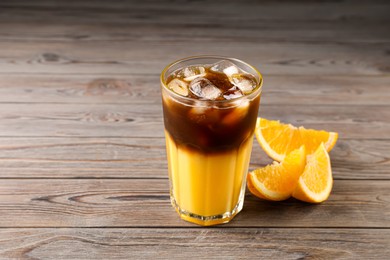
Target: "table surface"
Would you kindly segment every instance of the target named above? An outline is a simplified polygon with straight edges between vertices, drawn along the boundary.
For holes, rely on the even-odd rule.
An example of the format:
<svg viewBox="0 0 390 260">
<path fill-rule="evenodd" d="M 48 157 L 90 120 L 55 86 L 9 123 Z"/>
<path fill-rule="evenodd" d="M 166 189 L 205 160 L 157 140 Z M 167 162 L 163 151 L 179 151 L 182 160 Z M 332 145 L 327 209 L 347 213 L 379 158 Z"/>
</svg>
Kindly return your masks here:
<svg viewBox="0 0 390 260">
<path fill-rule="evenodd" d="M 0 1 L 0 259 L 48 259 L 211 258 L 234 259 L 238 258 L 291 259 L 317 258 L 342 259 L 385 259 L 390 253 L 390 15 L 390 1 L 250 1 L 170 1 L 163 4 L 159 1 L 18 1 Z M 264 75 L 263 95 L 259 115 L 307 127 L 339 132 L 339 141 L 331 153 L 334 184 L 332 194 L 326 202 L 318 205 L 307 204 L 291 199 L 281 202 L 266 202 L 247 193 L 243 211 L 229 224 L 208 228 L 200 227 L 180 220 L 169 201 L 166 157 L 159 83 L 159 74 L 165 65 L 177 59 L 198 54 L 212 54 L 236 57 L 255 65 Z M 254 169 L 272 162 L 255 143 L 250 168 Z"/>
</svg>

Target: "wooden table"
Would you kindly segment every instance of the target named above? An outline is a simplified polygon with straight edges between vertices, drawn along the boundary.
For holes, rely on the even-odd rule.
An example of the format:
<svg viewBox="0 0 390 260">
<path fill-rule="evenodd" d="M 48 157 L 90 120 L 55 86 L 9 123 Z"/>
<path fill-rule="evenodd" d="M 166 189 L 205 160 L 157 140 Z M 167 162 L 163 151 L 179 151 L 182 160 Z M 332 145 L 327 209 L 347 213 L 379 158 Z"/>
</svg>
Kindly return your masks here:
<svg viewBox="0 0 390 260">
<path fill-rule="evenodd" d="M 389 1 L 289 1 L 284 3 L 277 1 L 173 1 L 163 4 L 158 1 L 35 1 L 0 1 L 0 259 L 153 259 L 157 258 L 286 259 L 324 258 L 335 259 L 388 259 L 390 251 L 390 6 Z M 212 54 L 236 57 L 253 64 L 263 72 L 265 81 L 259 115 L 307 127 L 339 132 L 339 141 L 331 153 L 335 186 L 329 200 L 319 205 L 306 204 L 292 199 L 277 203 L 263 201 L 247 194 L 243 211 L 229 224 L 206 229 L 180 220 L 169 202 L 166 156 L 159 85 L 159 74 L 165 65 L 179 58 L 199 54 Z M 266 165 L 271 161 L 255 142 L 250 169 Z"/>
</svg>

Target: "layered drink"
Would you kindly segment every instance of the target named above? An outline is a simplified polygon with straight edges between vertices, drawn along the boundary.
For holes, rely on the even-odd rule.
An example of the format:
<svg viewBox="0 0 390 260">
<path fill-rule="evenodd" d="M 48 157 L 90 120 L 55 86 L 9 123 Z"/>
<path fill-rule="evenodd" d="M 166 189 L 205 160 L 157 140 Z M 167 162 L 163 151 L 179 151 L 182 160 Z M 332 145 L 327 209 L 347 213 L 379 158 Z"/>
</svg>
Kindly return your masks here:
<svg viewBox="0 0 390 260">
<path fill-rule="evenodd" d="M 203 56 L 180 60 L 168 66 L 161 74 L 162 96 L 171 199 L 172 205 L 183 219 L 202 225 L 213 225 L 227 222 L 231 219 L 242 209 L 245 191 L 247 173 L 249 164 L 254 132 L 259 105 L 262 81 L 260 73 L 250 65 L 235 59 Z"/>
</svg>

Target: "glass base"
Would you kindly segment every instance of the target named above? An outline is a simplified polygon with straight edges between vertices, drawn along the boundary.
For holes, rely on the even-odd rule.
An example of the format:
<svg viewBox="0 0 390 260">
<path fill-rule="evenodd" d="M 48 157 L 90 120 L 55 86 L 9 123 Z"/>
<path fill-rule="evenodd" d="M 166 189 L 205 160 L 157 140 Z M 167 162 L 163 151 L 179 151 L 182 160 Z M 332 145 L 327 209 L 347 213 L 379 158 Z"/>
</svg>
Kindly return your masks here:
<svg viewBox="0 0 390 260">
<path fill-rule="evenodd" d="M 173 196 L 171 196 L 171 203 L 173 207 L 174 207 L 176 211 L 183 220 L 203 226 L 208 226 L 222 224 L 227 223 L 231 220 L 242 210 L 243 206 L 243 200 L 244 202 L 243 196 L 239 200 L 239 201 L 234 209 L 230 212 L 226 212 L 222 214 L 211 216 L 203 216 L 192 213 L 187 211 L 180 208 L 176 202 Z"/>
</svg>

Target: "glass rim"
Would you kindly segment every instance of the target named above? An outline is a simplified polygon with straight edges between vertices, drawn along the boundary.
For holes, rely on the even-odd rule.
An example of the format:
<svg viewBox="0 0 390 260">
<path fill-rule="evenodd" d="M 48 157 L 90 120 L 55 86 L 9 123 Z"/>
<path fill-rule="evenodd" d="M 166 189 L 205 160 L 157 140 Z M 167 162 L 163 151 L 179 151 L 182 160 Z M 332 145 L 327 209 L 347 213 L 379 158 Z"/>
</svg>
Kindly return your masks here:
<svg viewBox="0 0 390 260">
<path fill-rule="evenodd" d="M 184 100 L 188 102 L 192 102 L 196 101 L 199 104 L 223 104 L 234 103 L 241 100 L 246 99 L 251 99 L 256 97 L 262 92 L 263 78 L 262 74 L 253 66 L 239 59 L 224 56 L 212 55 L 199 55 L 197 56 L 191 56 L 177 60 L 167 65 L 163 70 L 160 75 L 160 80 L 161 86 L 177 99 Z M 181 95 L 168 88 L 165 79 L 165 75 L 168 70 L 172 67 L 178 64 L 183 62 L 197 59 L 213 59 L 228 60 L 233 61 L 244 64 L 253 70 L 257 75 L 259 79 L 259 82 L 257 82 L 257 88 L 253 92 L 248 95 L 244 95 L 240 97 L 228 100 L 207 100 L 197 99 Z"/>
</svg>

